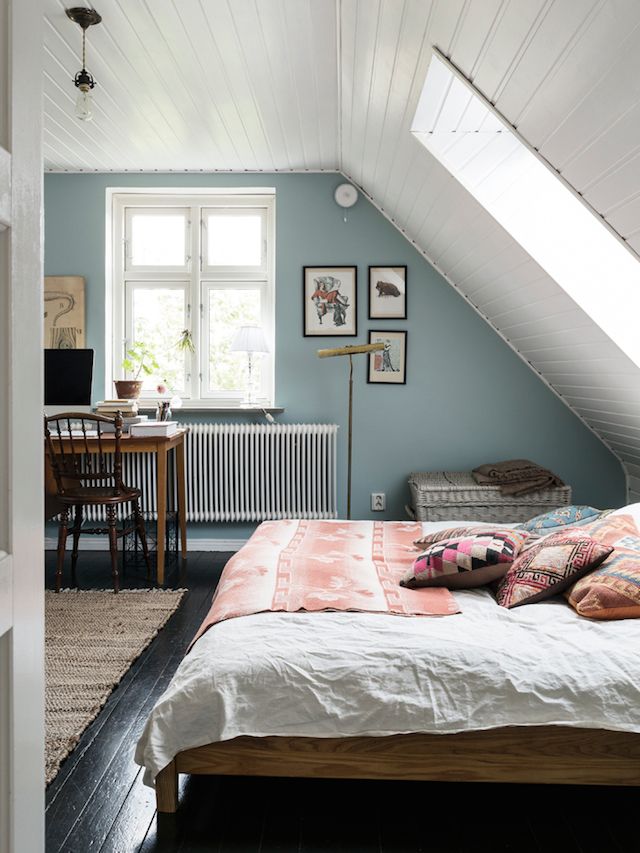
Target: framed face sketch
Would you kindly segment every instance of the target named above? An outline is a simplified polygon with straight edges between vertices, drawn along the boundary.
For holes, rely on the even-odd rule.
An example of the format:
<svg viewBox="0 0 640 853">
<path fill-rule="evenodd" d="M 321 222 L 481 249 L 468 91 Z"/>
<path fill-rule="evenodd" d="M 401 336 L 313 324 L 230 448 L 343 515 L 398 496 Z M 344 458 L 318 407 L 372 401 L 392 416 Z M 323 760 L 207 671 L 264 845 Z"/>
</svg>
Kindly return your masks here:
<svg viewBox="0 0 640 853">
<path fill-rule="evenodd" d="M 369 266 L 369 319 L 407 319 L 407 266 L 384 267 L 380 266 Z"/>
<path fill-rule="evenodd" d="M 85 348 L 85 279 L 81 276 L 46 276 L 44 282 L 44 348 L 62 349 Z"/>
<path fill-rule="evenodd" d="M 355 336 L 357 332 L 357 268 L 352 266 L 317 267 L 304 266 L 303 271 L 303 336 Z"/>
<path fill-rule="evenodd" d="M 376 343 L 383 342 L 384 350 L 372 352 L 369 356 L 367 381 L 371 383 L 394 384 L 406 384 L 406 361 L 407 331 L 388 331 L 369 331 L 369 343 Z"/>
</svg>

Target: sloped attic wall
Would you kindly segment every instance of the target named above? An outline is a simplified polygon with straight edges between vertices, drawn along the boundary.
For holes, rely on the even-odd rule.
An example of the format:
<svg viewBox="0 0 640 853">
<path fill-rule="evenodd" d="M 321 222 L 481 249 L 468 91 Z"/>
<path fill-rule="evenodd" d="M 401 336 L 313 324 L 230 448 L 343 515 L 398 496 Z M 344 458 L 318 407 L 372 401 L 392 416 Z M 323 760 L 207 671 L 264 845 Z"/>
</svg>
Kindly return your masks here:
<svg viewBox="0 0 640 853">
<path fill-rule="evenodd" d="M 640 170 L 634 168 L 640 148 L 640 125 L 637 86 L 637 32 L 640 25 L 640 5 L 631 1 L 594 4 L 519 2 L 380 3 L 377 18 L 365 15 L 365 2 L 345 0 L 342 5 L 342 43 L 346 46 L 342 66 L 342 160 L 344 172 L 367 192 L 390 219 L 613 450 L 623 462 L 628 475 L 631 499 L 640 499 L 640 370 L 409 133 L 431 54 L 431 45 L 437 45 L 518 129 L 635 248 L 640 227 Z"/>
<path fill-rule="evenodd" d="M 554 469 L 574 488 L 575 500 L 603 507 L 623 504 L 624 476 L 616 459 L 382 216 L 363 198 L 349 212 L 346 224 L 333 200 L 333 189 L 344 179 L 338 175 L 196 175 L 45 175 L 45 267 L 47 274 L 78 274 L 86 276 L 88 345 L 97 351 L 95 398 L 106 393 L 101 385 L 105 317 L 104 312 L 105 188 L 109 186 L 275 186 L 277 215 L 276 402 L 286 407 L 282 422 L 322 421 L 340 423 L 340 492 L 344 514 L 344 453 L 346 445 L 347 366 L 343 359 L 317 360 L 316 349 L 343 341 L 366 341 L 368 329 L 405 329 L 408 333 L 407 385 L 403 386 L 367 385 L 365 358 L 354 365 L 354 517 L 403 518 L 408 495 L 406 480 L 411 470 L 467 470 L 482 462 L 526 456 Z M 358 265 L 358 338 L 304 338 L 302 334 L 302 266 L 322 263 Z M 408 317 L 407 321 L 367 319 L 367 265 L 408 265 Z M 370 514 L 369 492 L 386 491 L 389 512 Z M 218 524 L 207 535 L 243 535 L 242 529 L 226 533 Z"/>
</svg>

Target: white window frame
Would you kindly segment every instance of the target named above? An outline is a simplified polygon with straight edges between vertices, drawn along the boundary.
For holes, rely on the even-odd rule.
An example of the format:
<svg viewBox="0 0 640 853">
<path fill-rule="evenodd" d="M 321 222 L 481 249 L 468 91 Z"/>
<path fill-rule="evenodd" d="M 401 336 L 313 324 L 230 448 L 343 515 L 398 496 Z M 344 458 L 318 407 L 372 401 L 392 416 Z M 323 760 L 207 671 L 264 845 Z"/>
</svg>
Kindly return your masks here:
<svg viewBox="0 0 640 853">
<path fill-rule="evenodd" d="M 264 288 L 261 297 L 262 325 L 270 352 L 262 356 L 262 383 L 257 395 L 256 406 L 274 406 L 275 321 L 275 188 L 265 187 L 240 189 L 190 188 L 108 188 L 106 192 L 106 235 L 105 318 L 105 397 L 112 396 L 113 380 L 122 377 L 121 363 L 126 349 L 130 344 L 130 314 L 127 309 L 128 294 L 137 286 L 148 284 L 171 286 L 187 282 L 188 294 L 186 316 L 196 351 L 187 363 L 186 389 L 183 397 L 184 407 L 201 409 L 239 407 L 242 401 L 237 393 L 208 392 L 208 289 L 225 287 Z M 141 210 L 147 213 L 166 208 L 189 209 L 185 267 L 131 267 L 125 235 L 127 220 L 132 210 Z M 233 268 L 207 265 L 204 221 L 206 213 L 212 209 L 241 214 L 245 210 L 258 211 L 263 218 L 263 261 L 260 267 Z M 153 406 L 158 397 L 145 391 L 141 405 Z"/>
<path fill-rule="evenodd" d="M 127 342 L 134 340 L 133 327 L 133 298 L 136 290 L 168 289 L 182 291 L 184 295 L 184 310 L 185 326 L 190 325 L 190 282 L 185 279 L 146 280 L 132 279 L 127 278 L 124 283 L 125 321 L 124 335 Z M 185 369 L 182 381 L 184 391 L 176 391 L 186 398 L 191 398 L 193 365 L 187 354 L 185 354 Z"/>
<path fill-rule="evenodd" d="M 202 378 L 201 395 L 203 399 L 216 399 L 220 393 L 209 391 L 209 350 L 210 344 L 209 337 L 210 321 L 209 323 L 210 303 L 209 294 L 211 290 L 226 290 L 235 288 L 245 290 L 263 290 L 260 297 L 261 317 L 260 321 L 263 329 L 270 328 L 270 308 L 266 282 L 258 280 L 226 281 L 203 278 L 201 285 L 203 298 L 202 305 L 202 331 L 201 362 L 200 373 Z M 256 389 L 256 396 L 259 401 L 269 400 L 269 390 L 270 378 L 265 370 L 266 364 L 261 365 L 261 378 L 260 387 Z"/>
<path fill-rule="evenodd" d="M 124 240 L 124 262 L 125 274 L 135 274 L 147 272 L 152 273 L 159 271 L 163 273 L 186 273 L 190 272 L 192 257 L 190 251 L 192 243 L 191 232 L 192 225 L 191 216 L 191 211 L 189 207 L 176 207 L 172 205 L 146 208 L 136 205 L 125 206 L 125 233 L 129 233 L 131 222 L 131 217 L 133 213 L 160 217 L 169 212 L 184 214 L 186 218 L 185 223 L 185 257 L 184 264 L 175 266 L 167 265 L 158 266 L 140 265 L 132 265 L 130 249 L 127 239 Z"/>
<path fill-rule="evenodd" d="M 221 206 L 207 206 L 202 208 L 201 226 L 202 230 L 202 276 L 209 275 L 216 279 L 224 278 L 231 281 L 240 277 L 244 280 L 262 280 L 266 278 L 268 273 L 268 240 L 267 236 L 268 228 L 267 210 L 263 208 L 229 207 Z M 262 232 L 263 236 L 261 250 L 261 261 L 260 265 L 248 266 L 240 269 L 236 266 L 210 265 L 208 261 L 208 246 L 206 220 L 207 215 L 212 212 L 232 216 L 239 216 L 248 212 L 260 215 L 262 219 Z"/>
</svg>

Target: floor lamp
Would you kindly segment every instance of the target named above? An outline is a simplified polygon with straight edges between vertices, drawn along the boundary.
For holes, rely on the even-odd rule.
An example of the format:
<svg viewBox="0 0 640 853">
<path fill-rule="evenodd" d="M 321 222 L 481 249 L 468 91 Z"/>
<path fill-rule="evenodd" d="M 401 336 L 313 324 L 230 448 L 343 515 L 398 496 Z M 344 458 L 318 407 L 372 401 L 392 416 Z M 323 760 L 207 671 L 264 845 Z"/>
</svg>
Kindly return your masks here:
<svg viewBox="0 0 640 853">
<path fill-rule="evenodd" d="M 348 414 L 348 451 L 347 474 L 347 519 L 351 519 L 351 483 L 352 461 L 352 412 L 353 390 L 353 367 L 352 356 L 355 354 L 365 353 L 367 354 L 384 349 L 384 342 L 359 345 L 349 345 L 342 347 L 327 349 L 321 349 L 317 351 L 318 357 L 322 358 L 349 355 L 349 391 Z"/>
</svg>

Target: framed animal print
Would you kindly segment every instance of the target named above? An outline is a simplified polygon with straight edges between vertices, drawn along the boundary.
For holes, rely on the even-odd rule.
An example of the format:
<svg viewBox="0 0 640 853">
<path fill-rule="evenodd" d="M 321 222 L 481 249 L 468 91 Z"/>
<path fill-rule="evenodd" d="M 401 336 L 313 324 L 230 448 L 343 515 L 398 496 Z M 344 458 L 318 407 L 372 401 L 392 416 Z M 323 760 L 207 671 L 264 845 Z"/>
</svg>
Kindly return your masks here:
<svg viewBox="0 0 640 853">
<path fill-rule="evenodd" d="M 407 319 L 407 266 L 369 266 L 369 319 Z"/>
<path fill-rule="evenodd" d="M 303 271 L 303 336 L 355 336 L 357 332 L 357 266 L 314 267 L 304 266 Z"/>
<path fill-rule="evenodd" d="M 371 383 L 392 384 L 406 384 L 407 331 L 385 331 L 369 331 L 369 344 L 383 342 L 384 349 L 370 353 L 368 360 L 368 372 L 367 381 Z"/>
</svg>

